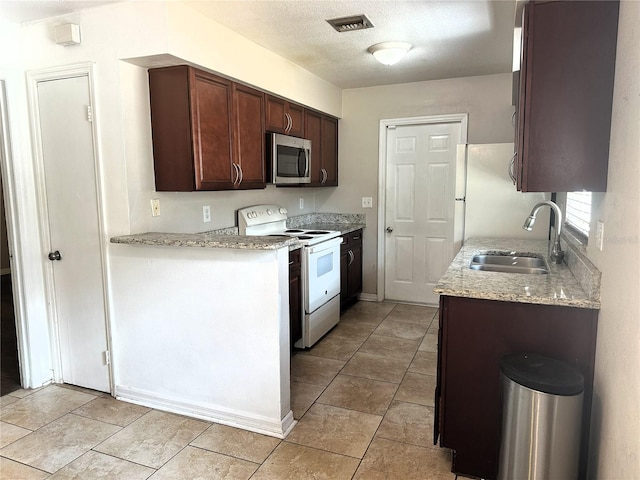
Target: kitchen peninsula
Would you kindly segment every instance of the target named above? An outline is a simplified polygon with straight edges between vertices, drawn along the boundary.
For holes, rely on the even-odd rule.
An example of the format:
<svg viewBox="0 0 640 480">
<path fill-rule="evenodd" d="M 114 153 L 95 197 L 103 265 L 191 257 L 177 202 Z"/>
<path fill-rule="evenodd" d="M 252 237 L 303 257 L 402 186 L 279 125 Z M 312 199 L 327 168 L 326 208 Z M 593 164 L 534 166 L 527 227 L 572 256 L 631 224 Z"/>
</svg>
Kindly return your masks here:
<svg viewBox="0 0 640 480">
<path fill-rule="evenodd" d="M 294 237 L 238 235 L 237 226 L 204 233 L 145 233 L 113 237 L 110 246 L 111 263 L 110 282 L 114 300 L 111 306 L 115 396 L 120 399 L 282 438 L 294 427 L 294 421 L 290 406 L 289 274 L 289 252 L 302 246 Z M 364 227 L 364 215 L 309 214 L 290 218 L 292 227 L 328 225 L 344 234 Z"/>
<path fill-rule="evenodd" d="M 110 279 L 114 300 L 112 304 L 112 340 L 116 398 L 283 438 L 294 425 L 290 404 L 288 313 L 289 292 L 288 273 L 289 248 L 296 248 L 297 240 L 279 237 L 246 237 L 234 235 L 145 233 L 112 238 Z"/>
</svg>

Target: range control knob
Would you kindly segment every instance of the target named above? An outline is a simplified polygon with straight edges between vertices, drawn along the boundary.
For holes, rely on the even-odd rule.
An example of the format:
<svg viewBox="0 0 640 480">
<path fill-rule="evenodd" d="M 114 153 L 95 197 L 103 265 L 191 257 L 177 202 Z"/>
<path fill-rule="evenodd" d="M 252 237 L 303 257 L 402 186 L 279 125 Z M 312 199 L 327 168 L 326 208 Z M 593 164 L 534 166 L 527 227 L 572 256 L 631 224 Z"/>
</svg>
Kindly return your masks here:
<svg viewBox="0 0 640 480">
<path fill-rule="evenodd" d="M 279 213 L 284 215 L 284 214 L 288 213 L 287 212 L 286 208 L 282 207 L 279 209 Z"/>
<path fill-rule="evenodd" d="M 267 215 L 272 215 L 273 212 L 271 211 L 273 210 L 267 209 L 266 211 Z"/>
</svg>

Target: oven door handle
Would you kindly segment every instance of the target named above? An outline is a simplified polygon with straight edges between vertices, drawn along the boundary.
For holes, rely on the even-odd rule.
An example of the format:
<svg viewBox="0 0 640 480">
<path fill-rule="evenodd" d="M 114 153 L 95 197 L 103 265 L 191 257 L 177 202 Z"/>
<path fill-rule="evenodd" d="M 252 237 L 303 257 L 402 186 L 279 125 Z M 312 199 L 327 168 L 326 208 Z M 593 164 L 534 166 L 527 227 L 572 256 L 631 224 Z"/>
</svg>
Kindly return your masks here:
<svg viewBox="0 0 640 480">
<path fill-rule="evenodd" d="M 326 241 L 313 246 L 307 248 L 309 254 L 313 254 L 322 252 L 328 250 L 332 249 L 338 246 L 342 243 L 342 237 L 337 237 Z"/>
</svg>

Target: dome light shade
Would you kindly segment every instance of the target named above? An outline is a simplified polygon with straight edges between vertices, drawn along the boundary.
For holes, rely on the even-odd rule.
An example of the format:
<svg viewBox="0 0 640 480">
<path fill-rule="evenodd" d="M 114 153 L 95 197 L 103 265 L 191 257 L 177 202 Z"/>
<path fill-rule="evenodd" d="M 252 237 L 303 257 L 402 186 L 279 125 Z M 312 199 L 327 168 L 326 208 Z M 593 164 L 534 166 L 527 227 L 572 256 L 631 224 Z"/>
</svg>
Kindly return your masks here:
<svg viewBox="0 0 640 480">
<path fill-rule="evenodd" d="M 403 59 L 412 46 L 410 43 L 402 42 L 383 42 L 371 46 L 367 50 L 381 63 L 390 66 L 395 64 Z"/>
</svg>

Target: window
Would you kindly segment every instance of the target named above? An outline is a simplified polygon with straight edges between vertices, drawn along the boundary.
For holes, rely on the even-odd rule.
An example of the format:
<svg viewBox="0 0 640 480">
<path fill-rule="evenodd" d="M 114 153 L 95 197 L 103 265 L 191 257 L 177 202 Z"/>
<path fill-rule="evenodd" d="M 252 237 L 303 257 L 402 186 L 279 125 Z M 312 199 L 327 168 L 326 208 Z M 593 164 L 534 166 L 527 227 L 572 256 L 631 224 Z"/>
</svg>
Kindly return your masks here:
<svg viewBox="0 0 640 480">
<path fill-rule="evenodd" d="M 591 210 L 592 192 L 567 192 L 566 211 L 566 224 L 580 234 L 588 238 L 591 216 Z"/>
</svg>

